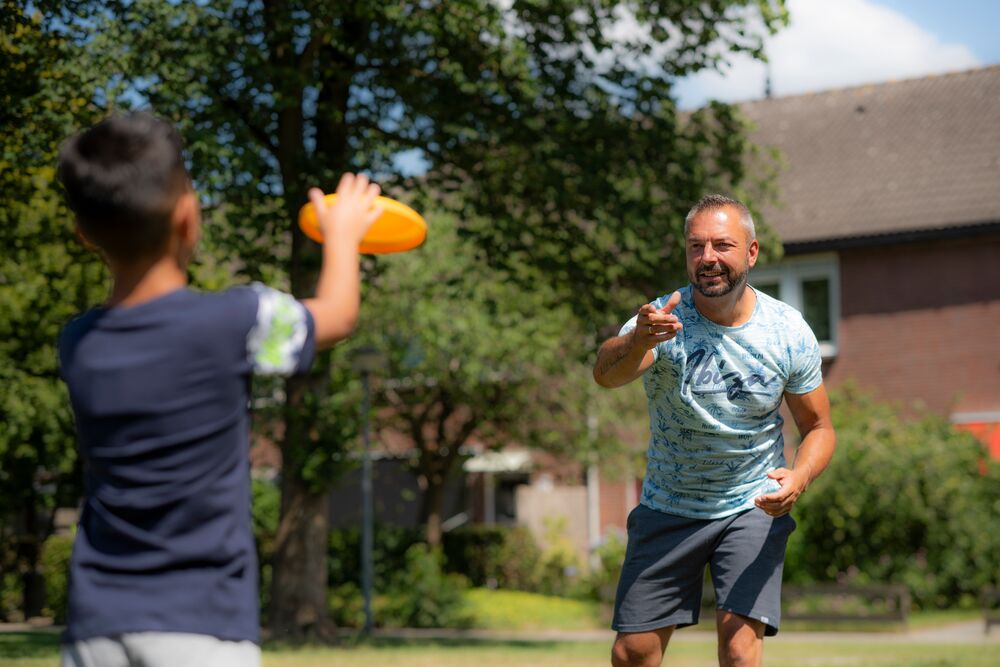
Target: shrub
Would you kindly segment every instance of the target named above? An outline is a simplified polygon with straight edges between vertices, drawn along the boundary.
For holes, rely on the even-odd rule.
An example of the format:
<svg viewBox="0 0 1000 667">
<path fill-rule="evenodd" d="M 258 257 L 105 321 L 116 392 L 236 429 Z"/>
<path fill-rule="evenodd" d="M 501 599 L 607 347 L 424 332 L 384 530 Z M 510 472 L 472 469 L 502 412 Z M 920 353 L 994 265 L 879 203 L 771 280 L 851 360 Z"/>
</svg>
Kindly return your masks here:
<svg viewBox="0 0 1000 667">
<path fill-rule="evenodd" d="M 46 612 L 57 623 L 64 623 L 66 619 L 68 595 L 69 569 L 74 539 L 73 535 L 52 535 L 43 542 L 40 557 L 41 571 L 45 581 L 46 601 Z"/>
<path fill-rule="evenodd" d="M 800 526 L 790 540 L 786 566 L 787 581 L 801 583 L 813 581 L 888 582 L 907 584 L 918 607 L 973 606 L 981 589 L 1000 582 L 995 555 L 1000 552 L 1000 462 L 990 460 L 984 446 L 969 434 L 957 430 L 944 419 L 934 416 L 906 420 L 897 408 L 873 401 L 848 385 L 832 395 L 833 417 L 838 437 L 837 451 L 828 469 L 799 500 L 794 514 Z"/>
<path fill-rule="evenodd" d="M 613 603 L 617 585 L 625 555 L 626 545 L 625 541 L 612 532 L 602 543 L 597 546 L 594 552 L 596 562 L 584 580 L 581 593 L 584 597 L 609 604 Z"/>
<path fill-rule="evenodd" d="M 407 550 L 405 555 L 406 567 L 393 577 L 382 613 L 382 624 L 388 626 L 424 628 L 443 627 L 471 627 L 472 618 L 465 601 L 464 592 L 468 587 L 468 581 L 460 575 L 443 572 L 443 556 L 440 549 L 432 549 L 423 544 L 415 544 Z"/>
<path fill-rule="evenodd" d="M 280 517 L 280 489 L 273 483 L 265 480 L 256 479 L 252 481 L 252 524 L 258 556 L 259 596 L 262 623 L 266 623 L 266 615 L 269 604 L 272 567 L 271 561 L 274 553 L 274 544 Z"/>
<path fill-rule="evenodd" d="M 406 551 L 421 540 L 422 534 L 419 529 L 378 524 L 374 526 L 373 545 L 373 577 L 376 590 L 386 590 L 393 575 L 406 567 Z M 353 527 L 330 531 L 328 557 L 328 580 L 330 585 L 335 587 L 347 583 L 361 584 L 361 528 Z"/>
<path fill-rule="evenodd" d="M 364 603 L 361 588 L 357 583 L 348 582 L 329 587 L 327 600 L 331 619 L 336 626 L 358 628 L 364 626 Z"/>
<path fill-rule="evenodd" d="M 538 584 L 540 551 L 529 529 L 523 526 L 472 525 L 444 534 L 443 545 L 447 569 L 467 577 L 472 585 L 515 590 L 533 590 Z"/>
<path fill-rule="evenodd" d="M 542 552 L 540 563 L 539 592 L 549 595 L 567 595 L 577 582 L 580 569 L 580 562 L 576 548 L 566 535 L 566 517 L 554 517 L 545 520 L 545 527 L 547 547 Z"/>
</svg>

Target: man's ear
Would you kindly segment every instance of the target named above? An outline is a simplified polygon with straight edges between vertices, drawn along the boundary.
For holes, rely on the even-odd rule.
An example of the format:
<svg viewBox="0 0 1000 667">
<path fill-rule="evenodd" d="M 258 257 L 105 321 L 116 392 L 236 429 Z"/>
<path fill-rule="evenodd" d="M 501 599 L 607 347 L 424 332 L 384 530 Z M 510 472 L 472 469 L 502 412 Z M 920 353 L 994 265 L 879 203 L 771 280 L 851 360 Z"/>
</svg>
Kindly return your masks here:
<svg viewBox="0 0 1000 667">
<path fill-rule="evenodd" d="M 753 239 L 750 243 L 748 249 L 748 263 L 750 268 L 754 267 L 758 258 L 759 250 L 759 244 L 757 240 Z"/>
</svg>

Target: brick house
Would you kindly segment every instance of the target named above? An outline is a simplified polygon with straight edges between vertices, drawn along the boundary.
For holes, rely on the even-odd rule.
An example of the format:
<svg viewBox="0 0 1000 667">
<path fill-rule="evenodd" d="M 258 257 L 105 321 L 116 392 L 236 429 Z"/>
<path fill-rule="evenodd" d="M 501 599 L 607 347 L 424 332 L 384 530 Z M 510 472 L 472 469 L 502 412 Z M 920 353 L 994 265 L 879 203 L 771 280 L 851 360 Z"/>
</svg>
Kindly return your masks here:
<svg viewBox="0 0 1000 667">
<path fill-rule="evenodd" d="M 757 145 L 778 147 L 786 162 L 778 181 L 779 203 L 765 208 L 762 214 L 783 240 L 785 256 L 780 263 L 753 271 L 752 284 L 800 308 L 823 343 L 826 380 L 832 387 L 851 378 L 884 400 L 921 405 L 986 438 L 994 456 L 1000 457 L 1000 66 L 964 72 L 749 103 L 742 109 L 757 126 L 753 138 Z"/>
</svg>

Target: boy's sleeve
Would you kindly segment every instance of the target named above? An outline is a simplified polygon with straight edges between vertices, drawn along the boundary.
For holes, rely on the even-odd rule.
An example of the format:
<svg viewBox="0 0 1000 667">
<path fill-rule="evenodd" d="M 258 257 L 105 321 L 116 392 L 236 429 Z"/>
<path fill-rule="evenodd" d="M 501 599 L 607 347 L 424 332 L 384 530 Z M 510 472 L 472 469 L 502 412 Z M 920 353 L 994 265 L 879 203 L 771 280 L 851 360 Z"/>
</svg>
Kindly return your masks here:
<svg viewBox="0 0 1000 667">
<path fill-rule="evenodd" d="M 291 375 L 306 372 L 310 367 L 315 356 L 315 332 L 313 318 L 305 306 L 289 294 L 255 283 L 252 288 L 257 297 L 256 320 L 247 336 L 247 356 L 254 373 L 269 375 Z"/>
<path fill-rule="evenodd" d="M 822 361 L 819 345 L 816 336 L 806 322 L 800 318 L 796 329 L 796 338 L 791 347 L 791 367 L 785 391 L 794 394 L 806 394 L 816 389 L 822 384 L 823 380 L 821 371 Z"/>
</svg>

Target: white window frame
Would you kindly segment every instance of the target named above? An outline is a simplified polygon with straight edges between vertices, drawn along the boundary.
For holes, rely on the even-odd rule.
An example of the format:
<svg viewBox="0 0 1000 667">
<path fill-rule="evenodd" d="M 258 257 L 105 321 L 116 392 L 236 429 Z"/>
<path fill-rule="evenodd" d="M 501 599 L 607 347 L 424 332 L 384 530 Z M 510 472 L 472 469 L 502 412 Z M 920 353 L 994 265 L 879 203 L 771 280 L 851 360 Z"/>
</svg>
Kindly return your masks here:
<svg viewBox="0 0 1000 667">
<path fill-rule="evenodd" d="M 837 253 L 818 253 L 813 254 L 788 257 L 778 262 L 752 269 L 750 276 L 750 285 L 758 284 L 777 283 L 782 301 L 795 308 L 800 312 L 804 312 L 801 286 L 802 280 L 827 279 L 830 287 L 829 302 L 830 340 L 819 340 L 821 355 L 825 360 L 837 356 L 840 312 L 840 295 L 839 262 Z"/>
</svg>

